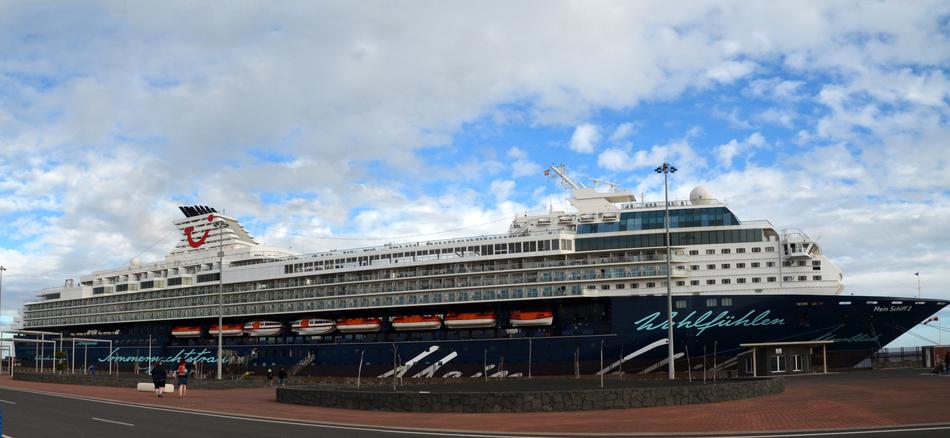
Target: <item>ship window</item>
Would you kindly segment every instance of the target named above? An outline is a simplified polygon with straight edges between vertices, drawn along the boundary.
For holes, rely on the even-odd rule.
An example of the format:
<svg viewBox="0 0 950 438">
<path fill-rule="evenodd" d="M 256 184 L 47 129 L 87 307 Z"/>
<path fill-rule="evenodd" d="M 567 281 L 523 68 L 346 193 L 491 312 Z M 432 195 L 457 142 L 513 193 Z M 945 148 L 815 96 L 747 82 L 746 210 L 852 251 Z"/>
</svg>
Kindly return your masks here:
<svg viewBox="0 0 950 438">
<path fill-rule="evenodd" d="M 776 372 L 774 373 L 782 372 L 786 372 L 786 359 L 784 355 L 778 356 L 771 356 L 769 359 L 770 368 L 770 372 Z"/>
<path fill-rule="evenodd" d="M 605 284 L 601 285 L 601 290 L 609 290 L 609 286 L 608 284 Z"/>
<path fill-rule="evenodd" d="M 716 284 L 715 279 L 708 279 L 706 283 L 708 285 L 714 285 Z"/>
<path fill-rule="evenodd" d="M 746 253 L 745 248 L 737 248 L 736 251 L 736 253 Z"/>
<path fill-rule="evenodd" d="M 807 280 L 807 276 L 801 275 L 802 276 L 798 276 L 798 281 L 805 281 Z"/>
<path fill-rule="evenodd" d="M 761 282 L 761 278 L 757 277 L 753 277 L 752 280 L 753 283 L 757 283 Z"/>
<path fill-rule="evenodd" d="M 616 284 L 615 287 L 617 289 L 623 289 L 625 288 L 625 284 L 624 284 L 620 283 L 622 284 Z"/>
<path fill-rule="evenodd" d="M 713 255 L 715 254 L 715 250 L 713 249 L 707 249 L 706 251 L 706 255 Z M 704 243 L 706 243 L 705 241 Z"/>
<path fill-rule="evenodd" d="M 783 276 L 783 281 L 793 281 L 793 276 Z"/>
<path fill-rule="evenodd" d="M 721 250 L 721 254 L 730 254 L 731 252 L 732 251 L 728 248 L 724 248 L 722 249 Z"/>
<path fill-rule="evenodd" d="M 690 283 L 691 286 L 698 286 L 700 282 L 698 281 L 700 280 L 691 280 Z"/>
<path fill-rule="evenodd" d="M 814 277 L 813 275 L 813 280 L 818 281 L 822 280 L 822 276 L 820 275 L 815 275 Z"/>
<path fill-rule="evenodd" d="M 697 250 L 690 250 L 689 253 L 689 255 L 698 255 L 699 253 L 699 251 Z"/>
<path fill-rule="evenodd" d="M 742 284 L 746 283 L 746 279 L 744 278 L 738 278 L 737 281 L 737 283 Z"/>
<path fill-rule="evenodd" d="M 731 279 L 727 278 L 723 279 L 721 281 L 722 284 L 729 284 L 731 283 Z"/>
<path fill-rule="evenodd" d="M 715 264 L 708 264 L 706 269 L 713 270 L 717 267 L 716 266 Z"/>
<path fill-rule="evenodd" d="M 732 298 L 721 298 L 721 305 L 724 306 L 732 306 L 733 302 L 732 303 Z"/>
<path fill-rule="evenodd" d="M 765 247 L 765 251 L 768 252 L 774 252 L 775 250 L 775 248 L 773 247 Z"/>
<path fill-rule="evenodd" d="M 758 268 L 760 267 L 760 263 L 758 262 L 752 262 L 750 266 L 753 268 Z"/>
<path fill-rule="evenodd" d="M 695 270 L 694 271 L 699 269 L 699 265 L 691 265 L 691 270 Z"/>
<path fill-rule="evenodd" d="M 706 306 L 709 307 L 717 307 L 717 299 L 715 298 L 710 298 L 706 300 Z"/>
<path fill-rule="evenodd" d="M 654 282 L 647 282 L 646 285 L 647 288 L 652 288 L 656 287 L 656 283 Z"/>
<path fill-rule="evenodd" d="M 761 252 L 761 248 L 759 247 L 752 247 L 751 250 L 752 253 L 759 253 Z"/>
<path fill-rule="evenodd" d="M 736 268 L 741 269 L 746 267 L 745 263 L 737 263 L 736 266 Z"/>
<path fill-rule="evenodd" d="M 721 265 L 722 269 L 728 269 L 730 268 L 730 264 L 723 264 Z"/>
<path fill-rule="evenodd" d="M 770 261 L 766 263 L 766 266 L 769 267 L 775 267 L 775 262 L 771 261 Z"/>
<path fill-rule="evenodd" d="M 632 289 L 636 289 L 639 288 L 639 283 L 631 283 L 630 285 Z"/>
<path fill-rule="evenodd" d="M 806 261 L 804 260 L 799 260 L 797 264 L 799 265 L 797 266 L 806 266 Z"/>
<path fill-rule="evenodd" d="M 685 285 L 685 281 L 677 281 L 676 284 L 678 286 L 683 286 Z"/>
</svg>

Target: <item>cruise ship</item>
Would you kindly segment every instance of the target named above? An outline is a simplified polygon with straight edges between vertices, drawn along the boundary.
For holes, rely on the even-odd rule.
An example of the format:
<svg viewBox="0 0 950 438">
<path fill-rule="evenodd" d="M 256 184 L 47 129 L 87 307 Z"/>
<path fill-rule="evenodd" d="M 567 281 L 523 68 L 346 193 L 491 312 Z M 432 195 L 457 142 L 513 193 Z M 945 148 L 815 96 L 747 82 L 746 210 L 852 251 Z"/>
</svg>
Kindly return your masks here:
<svg viewBox="0 0 950 438">
<path fill-rule="evenodd" d="M 302 254 L 261 245 L 235 218 L 206 206 L 180 206 L 183 217 L 175 222 L 181 237 L 162 262 L 142 263 L 135 259 L 127 266 L 95 272 L 39 292 L 37 301 L 23 305 L 23 330 L 61 333 L 64 338 L 82 338 L 83 361 L 103 367 L 110 362 L 122 371 L 144 366 L 151 360 L 174 362 L 185 359 L 210 373 L 216 362 L 218 333 L 222 334 L 224 372 L 233 375 L 285 366 L 292 374 L 317 376 L 448 377 L 549 375 L 664 371 L 668 352 L 667 277 L 672 294 L 674 365 L 682 371 L 702 360 L 721 369 L 740 367 L 744 343 L 826 341 L 830 367 L 852 367 L 946 305 L 945 301 L 907 297 L 857 296 L 843 293 L 842 272 L 804 232 L 777 229 L 768 221 L 742 221 L 706 188 L 693 188 L 688 200 L 646 202 L 615 186 L 589 187 L 570 179 L 562 165 L 546 170 L 569 189 L 571 209 L 516 217 L 506 233 Z M 16 360 L 26 365 L 51 355 L 39 345 L 17 343 Z M 669 210 L 669 254 L 666 240 L 665 211 Z"/>
</svg>

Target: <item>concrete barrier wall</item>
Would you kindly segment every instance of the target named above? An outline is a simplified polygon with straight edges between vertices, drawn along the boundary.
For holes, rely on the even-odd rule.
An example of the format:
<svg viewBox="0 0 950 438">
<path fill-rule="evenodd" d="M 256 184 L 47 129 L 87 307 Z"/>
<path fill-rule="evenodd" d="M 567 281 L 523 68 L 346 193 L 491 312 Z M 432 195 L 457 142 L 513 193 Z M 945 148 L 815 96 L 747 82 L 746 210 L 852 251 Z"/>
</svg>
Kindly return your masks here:
<svg viewBox="0 0 950 438">
<path fill-rule="evenodd" d="M 780 379 L 760 379 L 728 382 L 718 384 L 624 388 L 597 390 L 506 392 L 458 392 L 378 391 L 374 390 L 360 391 L 341 389 L 290 387 L 277 389 L 277 401 L 288 403 L 347 409 L 417 412 L 490 412 L 494 413 L 515 412 L 597 410 L 678 405 L 715 402 L 747 398 L 779 393 L 785 389 Z"/>
</svg>

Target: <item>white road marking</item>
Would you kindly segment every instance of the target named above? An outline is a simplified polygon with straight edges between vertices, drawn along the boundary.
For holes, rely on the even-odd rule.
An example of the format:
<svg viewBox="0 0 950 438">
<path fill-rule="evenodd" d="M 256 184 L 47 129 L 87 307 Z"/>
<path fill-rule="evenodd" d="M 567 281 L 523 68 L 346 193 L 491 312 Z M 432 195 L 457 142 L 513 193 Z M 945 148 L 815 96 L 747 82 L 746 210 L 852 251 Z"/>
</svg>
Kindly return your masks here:
<svg viewBox="0 0 950 438">
<path fill-rule="evenodd" d="M 122 425 L 132 427 L 134 427 L 134 424 L 117 421 L 93 417 L 90 419 L 97 421 L 105 422 L 110 423 Z"/>
<path fill-rule="evenodd" d="M 320 428 L 411 435 L 434 436 L 445 436 L 467 438 L 550 438 L 559 436 L 548 433 L 536 435 L 518 435 L 503 433 L 478 433 L 446 431 L 442 432 L 430 429 L 423 430 L 393 429 L 368 426 L 348 425 L 344 423 L 323 423 L 296 421 L 271 417 L 256 417 L 222 414 L 184 409 L 175 409 L 130 403 L 125 403 L 102 399 L 41 391 L 0 386 L 1 389 L 80 400 L 127 407 L 219 418 L 285 425 Z M 796 432 L 750 435 L 735 432 L 731 435 L 703 435 L 699 433 L 678 433 L 678 435 L 693 436 L 704 438 L 790 438 L 840 436 L 950 430 L 950 425 L 938 425 L 936 426 L 914 426 L 879 429 L 851 430 L 820 432 Z M 669 434 L 599 434 L 575 434 L 571 436 L 611 437 L 609 436 L 648 437 L 655 437 Z M 116 423 L 134 426 L 127 423 Z"/>
<path fill-rule="evenodd" d="M 10 401 L 0 399 L 0 403 L 5 403 L 15 405 L 18 403 Z"/>
</svg>

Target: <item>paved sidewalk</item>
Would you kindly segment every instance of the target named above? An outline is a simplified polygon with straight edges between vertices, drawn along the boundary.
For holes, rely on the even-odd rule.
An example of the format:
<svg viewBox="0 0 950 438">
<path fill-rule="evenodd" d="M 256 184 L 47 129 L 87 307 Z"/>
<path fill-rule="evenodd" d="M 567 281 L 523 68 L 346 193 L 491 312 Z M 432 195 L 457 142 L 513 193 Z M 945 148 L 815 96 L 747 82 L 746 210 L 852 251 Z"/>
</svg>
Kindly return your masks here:
<svg viewBox="0 0 950 438">
<path fill-rule="evenodd" d="M 698 405 L 599 411 L 507 414 L 446 414 L 373 412 L 323 408 L 276 403 L 274 389 L 193 390 L 184 400 L 171 395 L 158 399 L 153 394 L 129 389 L 13 381 L 7 376 L 0 377 L 0 386 L 29 389 L 158 406 L 298 420 L 393 427 L 506 432 L 601 433 L 635 433 L 806 430 L 812 429 L 859 428 L 950 422 L 950 377 L 928 375 L 922 370 L 886 370 L 785 378 L 785 393 L 760 398 Z"/>
</svg>

